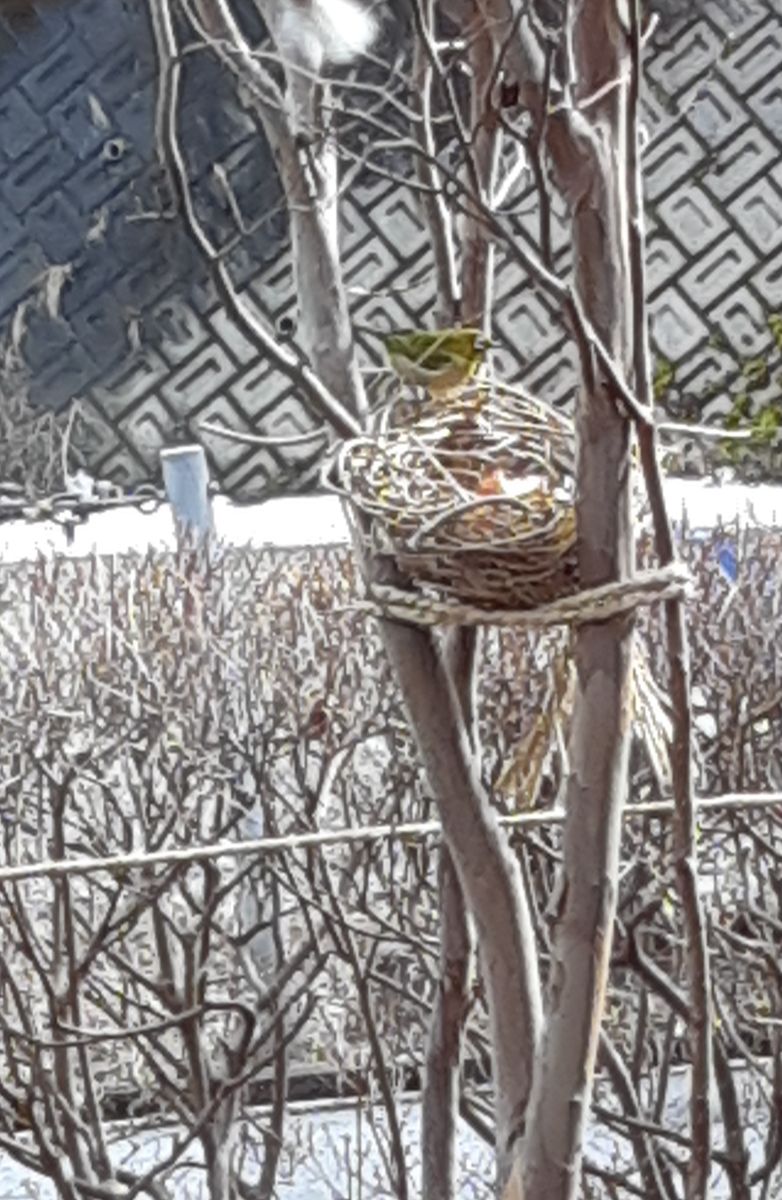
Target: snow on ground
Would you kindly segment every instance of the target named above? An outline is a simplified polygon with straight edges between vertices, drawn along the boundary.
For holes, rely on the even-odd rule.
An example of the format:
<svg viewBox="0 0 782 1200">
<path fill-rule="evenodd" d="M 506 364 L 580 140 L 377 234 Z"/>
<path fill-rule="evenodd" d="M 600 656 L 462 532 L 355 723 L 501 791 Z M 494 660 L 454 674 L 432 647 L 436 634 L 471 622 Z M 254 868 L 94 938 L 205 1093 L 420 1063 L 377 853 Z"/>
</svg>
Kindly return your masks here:
<svg viewBox="0 0 782 1200">
<path fill-rule="evenodd" d="M 95 549 L 101 554 L 116 553 L 150 546 L 173 547 L 176 541 L 171 510 L 166 504 L 150 514 L 130 508 L 97 514 L 75 529 L 73 540 L 68 544 L 63 528 L 52 521 L 32 524 L 21 521 L 0 526 L 0 561 L 16 561 L 38 552 L 85 556 Z M 216 531 L 219 537 L 235 545 L 278 546 L 324 545 L 347 542 L 348 533 L 339 498 L 329 495 L 273 499 L 258 505 L 238 506 L 219 496 L 213 506 Z M 773 485 L 748 486 L 739 484 L 714 485 L 697 480 L 668 479 L 665 486 L 672 516 L 677 521 L 685 509 L 692 528 L 709 528 L 720 519 L 728 521 L 738 516 L 750 523 L 775 524 L 782 511 L 782 487 Z"/>
<path fill-rule="evenodd" d="M 280 1200 L 390 1200 L 391 1194 L 383 1162 L 384 1125 L 380 1105 L 372 1109 L 347 1103 L 343 1107 L 294 1105 L 288 1116 L 276 1194 Z M 460 1200 L 491 1200 L 493 1175 L 492 1152 L 464 1123 L 460 1128 L 458 1151 Z M 171 1150 L 171 1131 L 147 1132 L 135 1138 L 135 1147 L 128 1136 L 114 1135 L 113 1152 L 116 1161 L 143 1173 Z M 54 1200 L 54 1190 L 46 1180 L 33 1176 L 0 1154 L 0 1196 L 5 1200 Z M 399 1115 L 408 1166 L 411 1196 L 420 1194 L 420 1107 L 416 1098 L 399 1102 Z M 586 1155 L 593 1163 L 609 1170 L 627 1161 L 628 1143 L 602 1127 L 592 1127 L 586 1135 Z M 683 1133 L 688 1129 L 688 1075 L 684 1069 L 672 1073 L 663 1124 Z M 173 1189 L 178 1200 L 210 1200 L 201 1171 L 193 1164 L 199 1159 L 191 1146 L 185 1156 L 191 1165 L 175 1172 Z M 757 1120 L 748 1122 L 745 1133 L 752 1170 L 764 1160 L 763 1117 L 759 1115 Z M 711 1182 L 711 1200 L 726 1200 L 731 1194 L 723 1171 L 715 1166 Z M 713 1145 L 722 1149 L 723 1138 L 717 1104 Z M 247 1180 L 252 1183 L 260 1166 L 248 1156 Z M 260 1124 L 265 1114 L 258 1112 Z"/>
</svg>

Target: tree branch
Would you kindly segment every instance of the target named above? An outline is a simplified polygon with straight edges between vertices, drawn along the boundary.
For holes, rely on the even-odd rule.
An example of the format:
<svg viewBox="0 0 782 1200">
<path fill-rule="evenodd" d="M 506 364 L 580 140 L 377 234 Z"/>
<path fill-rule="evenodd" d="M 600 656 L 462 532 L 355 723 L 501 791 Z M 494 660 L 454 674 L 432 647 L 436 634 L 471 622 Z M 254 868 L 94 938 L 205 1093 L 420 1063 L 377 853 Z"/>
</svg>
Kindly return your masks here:
<svg viewBox="0 0 782 1200">
<path fill-rule="evenodd" d="M 341 437 L 357 436 L 361 430 L 359 422 L 323 384 L 319 375 L 273 337 L 235 288 L 227 265 L 206 233 L 195 210 L 187 169 L 178 136 L 178 116 L 181 70 L 169 0 L 148 0 L 157 53 L 159 78 L 156 123 L 159 153 L 172 185 L 184 226 L 209 268 L 220 299 L 248 337 L 294 383 L 301 387 L 308 400 Z"/>
<path fill-rule="evenodd" d="M 676 807 L 673 827 L 675 876 L 683 910 L 686 935 L 690 1000 L 687 1018 L 693 1069 L 690 1112 L 693 1148 L 688 1175 L 688 1200 L 705 1200 L 709 1190 L 711 1146 L 712 1141 L 710 1095 L 713 1072 L 712 1049 L 712 1007 L 706 921 L 698 888 L 697 867 L 697 822 L 694 801 L 692 749 L 693 723 L 690 695 L 690 667 L 684 603 L 680 598 L 665 601 L 664 611 L 674 733 L 670 761 Z M 630 46 L 631 70 L 628 102 L 627 139 L 628 184 L 631 194 L 628 226 L 633 312 L 633 369 L 635 392 L 648 412 L 653 408 L 646 297 L 643 187 L 639 151 L 638 112 L 642 73 L 641 0 L 630 0 Z M 651 511 L 657 555 L 663 567 L 675 562 L 673 535 L 665 497 L 655 429 L 652 422 L 636 422 L 640 460 Z"/>
</svg>

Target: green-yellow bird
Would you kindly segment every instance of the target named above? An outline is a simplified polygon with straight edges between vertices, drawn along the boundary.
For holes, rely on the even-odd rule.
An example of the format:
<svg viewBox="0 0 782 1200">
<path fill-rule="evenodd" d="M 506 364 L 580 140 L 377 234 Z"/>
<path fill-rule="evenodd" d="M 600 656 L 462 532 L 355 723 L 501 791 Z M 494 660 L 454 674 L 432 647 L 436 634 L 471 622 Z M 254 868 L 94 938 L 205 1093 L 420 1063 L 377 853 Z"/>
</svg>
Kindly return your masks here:
<svg viewBox="0 0 782 1200">
<path fill-rule="evenodd" d="M 424 387 L 431 393 L 449 393 L 465 385 L 474 375 L 483 361 L 490 342 L 480 329 L 465 327 L 432 331 L 397 331 L 384 336 L 384 343 L 391 366 L 402 381 L 410 385 Z"/>
</svg>

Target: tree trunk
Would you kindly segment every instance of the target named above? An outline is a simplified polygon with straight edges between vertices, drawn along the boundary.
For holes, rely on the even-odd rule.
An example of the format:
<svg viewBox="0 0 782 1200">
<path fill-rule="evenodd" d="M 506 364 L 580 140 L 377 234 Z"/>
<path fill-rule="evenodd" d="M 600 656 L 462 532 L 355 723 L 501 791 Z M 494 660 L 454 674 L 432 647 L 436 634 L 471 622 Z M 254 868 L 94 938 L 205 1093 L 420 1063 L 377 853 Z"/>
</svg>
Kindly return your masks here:
<svg viewBox="0 0 782 1200">
<path fill-rule="evenodd" d="M 234 1113 L 231 1111 L 216 1118 L 200 1139 L 203 1151 L 206 1179 L 206 1190 L 209 1200 L 238 1200 L 239 1191 L 232 1167 L 234 1132 Z M 233 1104 L 228 1109 L 233 1110 Z"/>
<path fill-rule="evenodd" d="M 494 1066 L 498 1173 L 501 1184 L 507 1179 L 524 1125 L 541 1022 L 540 988 L 535 941 L 519 869 L 475 769 L 470 741 L 458 700 L 432 636 L 416 627 L 385 621 L 381 625 L 386 648 L 397 677 L 429 783 L 437 801 L 447 845 L 451 851 L 457 875 L 476 923 L 489 1005 Z"/>
<path fill-rule="evenodd" d="M 439 879 L 441 952 L 439 980 L 432 1011 L 422 1103 L 423 1200 L 455 1200 L 457 1186 L 454 1168 L 458 1125 L 459 1079 L 463 1021 L 469 998 L 466 993 L 472 945 L 463 896 L 449 847 L 443 844 Z M 460 287 L 454 273 L 453 218 L 439 189 L 440 181 L 431 160 L 437 152 L 431 124 L 432 65 L 424 42 L 435 37 L 433 0 L 429 0 L 417 11 L 426 28 L 416 30 L 415 78 L 419 88 L 420 140 L 424 154 L 418 158 L 417 174 L 425 188 L 420 199 L 433 246 L 438 299 L 434 323 L 447 327 L 457 316 L 462 324 L 490 330 L 494 251 L 491 237 L 477 212 L 465 212 L 459 224 Z M 468 59 L 471 73 L 470 127 L 474 132 L 471 161 L 467 165 L 466 187 L 477 189 L 482 201 L 491 204 L 501 134 L 493 106 L 495 47 L 493 30 L 487 28 L 478 6 L 474 2 L 469 16 Z M 476 629 L 456 627 L 445 632 L 441 642 L 444 666 L 459 705 L 471 747 L 473 772 L 480 776 L 480 747 L 475 721 L 476 660 L 479 634 Z"/>
<path fill-rule="evenodd" d="M 519 873 L 489 802 L 480 785 L 460 707 L 432 635 L 404 625 L 383 622 L 384 639 L 410 715 L 428 778 L 442 815 L 446 841 L 453 857 L 456 873 L 480 932 L 493 1034 L 497 1093 L 498 1158 L 501 1180 L 509 1173 L 515 1145 L 521 1135 L 532 1079 L 532 1068 L 540 1024 L 540 990 L 534 939 Z M 326 129 L 317 146 L 286 136 L 286 129 L 268 121 L 266 127 L 279 167 L 289 211 L 295 278 L 301 322 L 300 334 L 313 369 L 347 408 L 360 415 L 366 411 L 365 395 L 353 348 L 350 321 L 338 250 L 336 157 Z M 200 0 L 213 6 L 225 22 L 225 0 Z M 370 560 L 364 569 L 375 569 Z"/>
<path fill-rule="evenodd" d="M 436 327 L 448 327 L 458 320 L 460 289 L 458 277 L 452 214 L 444 194 L 442 177 L 437 165 L 437 143 L 434 132 L 432 106 L 434 90 L 434 66 L 431 50 L 435 21 L 435 0 L 421 0 L 413 6 L 414 25 L 413 86 L 410 102 L 419 118 L 412 123 L 411 133 L 422 153 L 414 155 L 414 167 L 419 189 L 418 200 L 431 242 L 432 249 L 435 287 L 437 300 L 432 316 Z"/>
<path fill-rule="evenodd" d="M 463 894 L 448 847 L 442 846 L 439 875 L 440 920 L 441 926 L 440 972 L 429 1032 L 425 1066 L 426 1076 L 422 1099 L 422 1200 L 453 1200 L 456 1195 L 456 1136 L 459 1102 L 462 1027 L 466 1011 L 471 942 Z"/>
<path fill-rule="evenodd" d="M 299 339 L 314 368 L 331 393 L 359 418 L 367 413 L 366 395 L 354 348 L 352 328 L 340 261 L 338 227 L 337 153 L 330 136 L 324 131 L 319 148 L 300 148 L 291 141 L 281 142 L 274 148 L 286 197 L 299 319 Z"/>
<path fill-rule="evenodd" d="M 582 1143 L 590 1106 L 595 1062 L 606 990 L 615 911 L 621 817 L 626 794 L 632 707 L 631 678 L 632 618 L 579 626 L 574 639 L 577 686 L 571 737 L 562 866 L 554 921 L 546 1021 L 537 1067 L 520 1175 L 526 1200 L 574 1200 L 579 1191 Z M 592 327 L 621 367 L 628 368 L 632 350 L 626 229 L 626 183 L 622 155 L 626 102 L 625 88 L 620 84 L 590 108 L 589 126 L 578 113 L 556 123 L 555 147 L 559 152 L 559 181 L 570 203 L 577 298 Z M 630 427 L 602 378 L 590 348 L 582 344 L 582 381 L 578 409 L 578 554 L 581 585 L 587 587 L 626 577 L 631 572 L 633 543 L 630 483 Z M 627 66 L 627 38 L 617 22 L 613 0 L 583 0 L 573 6 L 573 51 L 579 100 L 620 79 Z"/>
<path fill-rule="evenodd" d="M 442 843 L 438 887 L 440 903 L 440 972 L 431 1015 L 422 1103 L 423 1200 L 453 1200 L 457 1193 L 455 1165 L 458 1130 L 460 1067 L 464 1021 L 469 1001 L 468 984 L 474 945 L 464 896 L 449 847 Z M 442 660 L 459 707 L 471 748 L 473 770 L 480 773 L 480 750 L 475 713 L 478 630 L 458 626 L 445 632 L 441 640 Z"/>
<path fill-rule="evenodd" d="M 196 10 L 202 25 L 247 84 L 247 102 L 275 157 L 286 201 L 295 285 L 299 311 L 299 341 L 322 384 L 355 416 L 362 417 L 367 411 L 365 390 L 354 351 L 352 331 L 339 254 L 338 227 L 337 149 L 327 111 L 328 89 L 316 79 L 320 61 L 308 61 L 308 54 L 318 49 L 305 36 L 286 44 L 291 52 L 294 45 L 301 52 L 287 64 L 285 89 L 276 97 L 264 71 L 243 35 L 230 0 L 196 0 Z M 259 0 L 259 9 L 268 28 L 274 31 L 291 10 L 282 0 Z"/>
<path fill-rule="evenodd" d="M 471 159 L 465 181 L 468 195 L 475 194 L 483 205 L 492 206 L 502 134 L 496 102 L 497 79 L 496 60 L 501 50 L 496 41 L 496 31 L 485 19 L 482 4 L 473 2 L 473 20 L 468 23 L 467 57 L 471 78 L 470 111 L 470 128 L 472 132 Z M 469 203 L 460 223 L 460 235 L 462 270 L 461 320 L 464 325 L 478 327 L 490 332 L 495 253 L 493 239 L 480 216 L 470 209 Z"/>
</svg>

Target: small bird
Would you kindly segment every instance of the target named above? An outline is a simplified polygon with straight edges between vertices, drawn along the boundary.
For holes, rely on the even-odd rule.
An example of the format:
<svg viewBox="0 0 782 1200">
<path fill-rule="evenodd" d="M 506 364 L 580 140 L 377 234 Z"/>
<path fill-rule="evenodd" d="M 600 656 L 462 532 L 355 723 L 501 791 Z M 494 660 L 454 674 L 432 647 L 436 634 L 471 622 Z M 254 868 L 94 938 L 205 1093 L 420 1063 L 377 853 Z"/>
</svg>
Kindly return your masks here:
<svg viewBox="0 0 782 1200">
<path fill-rule="evenodd" d="M 398 331 L 385 335 L 383 340 L 391 366 L 404 383 L 425 388 L 431 393 L 448 393 L 458 390 L 474 376 L 480 366 L 491 343 L 479 329 L 466 327 L 429 331 Z"/>
</svg>

